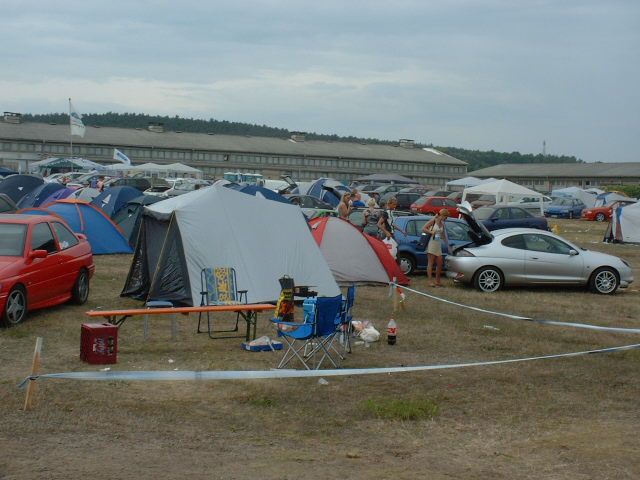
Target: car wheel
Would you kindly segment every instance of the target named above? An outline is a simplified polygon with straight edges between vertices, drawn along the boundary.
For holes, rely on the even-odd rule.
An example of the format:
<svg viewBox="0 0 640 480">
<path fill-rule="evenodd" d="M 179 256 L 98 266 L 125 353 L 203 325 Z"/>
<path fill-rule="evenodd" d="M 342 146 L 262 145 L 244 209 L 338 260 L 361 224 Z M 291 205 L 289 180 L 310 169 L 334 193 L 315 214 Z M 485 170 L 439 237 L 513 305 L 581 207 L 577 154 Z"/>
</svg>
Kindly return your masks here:
<svg viewBox="0 0 640 480">
<path fill-rule="evenodd" d="M 401 271 L 406 275 L 412 274 L 416 268 L 416 262 L 414 258 L 410 255 L 405 253 L 400 253 L 397 257 L 397 261 Z"/>
<path fill-rule="evenodd" d="M 85 269 L 81 269 L 72 291 L 72 301 L 79 305 L 83 304 L 87 301 L 89 294 L 89 277 L 88 273 Z"/>
<path fill-rule="evenodd" d="M 603 222 L 605 219 L 605 215 L 602 213 L 598 213 L 595 218 L 595 220 L 599 222 Z"/>
<path fill-rule="evenodd" d="M 615 293 L 619 286 L 619 277 L 617 272 L 613 268 L 607 267 L 602 267 L 595 271 L 590 278 L 589 283 L 590 290 L 599 294 L 611 294 Z"/>
<path fill-rule="evenodd" d="M 479 290 L 483 292 L 496 292 L 502 287 L 504 282 L 502 273 L 497 267 L 483 267 L 475 274 L 474 281 L 474 286 Z"/>
<path fill-rule="evenodd" d="M 3 313 L 3 319 L 8 326 L 18 325 L 20 323 L 25 319 L 27 311 L 27 300 L 26 293 L 23 287 L 19 286 L 15 286 L 10 292 L 7 297 L 5 307 Z"/>
</svg>

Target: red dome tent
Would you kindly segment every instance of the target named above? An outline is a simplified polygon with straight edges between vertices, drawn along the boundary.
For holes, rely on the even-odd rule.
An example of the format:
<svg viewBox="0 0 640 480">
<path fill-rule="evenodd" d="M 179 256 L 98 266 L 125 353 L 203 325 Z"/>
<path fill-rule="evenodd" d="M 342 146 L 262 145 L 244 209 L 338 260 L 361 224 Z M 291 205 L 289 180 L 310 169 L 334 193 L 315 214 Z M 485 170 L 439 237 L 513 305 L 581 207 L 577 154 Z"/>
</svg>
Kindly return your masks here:
<svg viewBox="0 0 640 480">
<path fill-rule="evenodd" d="M 336 281 L 340 284 L 368 284 L 375 283 L 386 284 L 395 277 L 400 285 L 408 285 L 410 281 L 408 277 L 404 275 L 384 244 L 379 240 L 363 233 L 349 222 L 335 217 L 315 218 L 309 222 L 313 236 L 324 256 Z"/>
</svg>

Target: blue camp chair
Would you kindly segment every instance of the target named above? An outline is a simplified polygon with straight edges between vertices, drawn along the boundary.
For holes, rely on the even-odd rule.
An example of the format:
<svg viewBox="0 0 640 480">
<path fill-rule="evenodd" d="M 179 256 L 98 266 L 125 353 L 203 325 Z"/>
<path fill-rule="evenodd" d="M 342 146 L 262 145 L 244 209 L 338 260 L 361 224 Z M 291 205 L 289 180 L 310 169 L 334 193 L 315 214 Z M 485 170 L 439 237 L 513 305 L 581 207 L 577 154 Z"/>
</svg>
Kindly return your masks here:
<svg viewBox="0 0 640 480">
<path fill-rule="evenodd" d="M 214 268 L 203 268 L 201 272 L 201 306 L 212 305 L 231 305 L 247 303 L 247 290 L 238 290 L 235 269 L 228 267 L 216 267 Z M 237 332 L 240 315 L 238 312 L 236 316 L 235 328 L 228 330 L 213 330 L 211 317 L 208 311 L 206 313 L 208 327 L 207 332 L 210 338 L 234 338 L 229 336 L 223 337 L 214 337 L 212 333 Z M 205 331 L 200 329 L 203 313 L 200 311 L 198 321 L 197 333 L 205 333 Z M 237 337 L 244 337 L 242 334 Z"/>
<path fill-rule="evenodd" d="M 340 311 L 343 296 L 339 295 L 335 297 L 326 297 L 308 298 L 303 302 L 304 323 L 290 322 L 284 322 L 277 318 L 271 319 L 278 329 L 278 336 L 283 338 L 288 347 L 277 368 L 282 368 L 286 366 L 296 357 L 308 370 L 319 369 L 326 358 L 336 369 L 338 365 L 329 352 L 329 347 L 336 334 L 336 326 L 335 321 Z"/>
</svg>

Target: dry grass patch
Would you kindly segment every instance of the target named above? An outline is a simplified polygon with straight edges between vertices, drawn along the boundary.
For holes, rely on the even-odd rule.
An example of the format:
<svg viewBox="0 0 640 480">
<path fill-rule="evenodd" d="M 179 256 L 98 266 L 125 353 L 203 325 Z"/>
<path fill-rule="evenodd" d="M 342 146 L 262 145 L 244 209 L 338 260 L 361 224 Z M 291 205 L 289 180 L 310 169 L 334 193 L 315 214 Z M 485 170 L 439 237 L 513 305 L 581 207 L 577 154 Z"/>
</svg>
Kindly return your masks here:
<svg viewBox="0 0 640 480">
<path fill-rule="evenodd" d="M 97 271 L 87 306 L 68 305 L 32 313 L 23 325 L 0 331 L 0 403 L 4 406 L 0 424 L 0 479 L 95 478 L 315 478 L 462 478 L 525 479 L 640 478 L 640 451 L 637 446 L 640 351 L 528 363 L 404 374 L 328 378 L 325 386 L 315 379 L 200 382 L 96 382 L 40 381 L 33 412 L 21 412 L 23 393 L 14 387 L 28 373 L 35 337 L 44 336 L 43 365 L 44 372 L 97 370 L 79 360 L 80 327 L 87 309 L 138 306 L 139 302 L 119 297 L 131 256 L 96 257 Z M 410 294 L 405 309 L 398 313 L 398 345 L 390 346 L 383 341 L 355 348 L 342 365 L 353 368 L 379 366 L 442 364 L 511 358 L 582 350 L 638 342 L 638 336 L 558 328 L 486 315 Z M 119 330 L 119 355 L 114 370 L 245 370 L 274 368 L 281 355 L 273 352 L 251 353 L 240 350 L 241 339 L 215 340 L 195 333 L 197 317 L 178 317 L 178 340 L 172 341 L 169 319 L 152 318 L 149 339 L 145 341 L 142 319 L 129 319 Z M 462 303 L 539 318 L 640 328 L 640 290 L 637 283 L 613 296 L 594 295 L 579 289 L 510 289 L 489 295 L 446 281 L 444 289 L 428 289 L 424 274 L 412 278 L 412 287 Z M 636 278 L 640 280 L 640 246 L 601 244 L 604 225 L 573 220 L 558 222 L 565 237 L 584 246 L 623 257 L 635 267 Z M 387 288 L 359 287 L 354 312 L 356 319 L 369 319 L 383 332 L 392 310 Z M 258 323 L 258 335 L 274 335 L 264 313 Z"/>
</svg>

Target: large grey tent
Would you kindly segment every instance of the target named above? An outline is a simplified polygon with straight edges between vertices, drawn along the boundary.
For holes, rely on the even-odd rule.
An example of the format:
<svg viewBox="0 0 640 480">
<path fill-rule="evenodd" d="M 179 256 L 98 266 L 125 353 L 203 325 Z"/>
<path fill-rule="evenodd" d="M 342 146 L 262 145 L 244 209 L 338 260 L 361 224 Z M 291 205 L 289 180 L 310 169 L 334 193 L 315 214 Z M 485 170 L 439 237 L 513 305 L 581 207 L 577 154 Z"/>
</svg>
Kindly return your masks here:
<svg viewBox="0 0 640 480">
<path fill-rule="evenodd" d="M 340 291 L 320 250 L 316 244 L 298 207 L 244 194 L 218 185 L 214 185 L 150 205 L 145 208 L 132 264 L 122 295 L 145 300 L 166 300 L 178 305 L 200 305 L 201 269 L 211 267 L 232 267 L 236 270 L 238 289 L 248 290 L 248 303 L 276 301 L 280 293 L 279 278 L 286 275 L 294 278 L 296 284 L 310 286 L 321 296 L 337 296 Z"/>
</svg>

